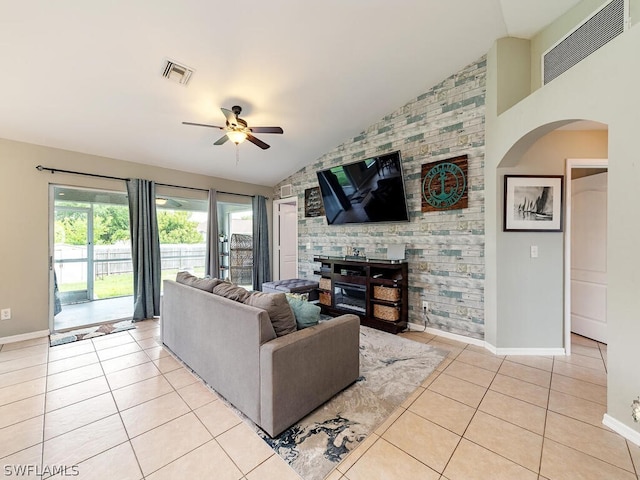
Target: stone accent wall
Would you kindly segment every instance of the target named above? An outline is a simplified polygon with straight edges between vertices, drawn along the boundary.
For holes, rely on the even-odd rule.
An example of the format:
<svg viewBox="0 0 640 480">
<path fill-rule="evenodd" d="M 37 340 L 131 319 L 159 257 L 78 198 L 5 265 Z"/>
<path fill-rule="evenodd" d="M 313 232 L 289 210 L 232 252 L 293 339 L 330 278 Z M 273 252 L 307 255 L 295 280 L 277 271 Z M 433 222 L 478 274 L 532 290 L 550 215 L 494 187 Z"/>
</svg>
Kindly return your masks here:
<svg viewBox="0 0 640 480">
<path fill-rule="evenodd" d="M 420 326 L 425 325 L 421 306 L 423 299 L 429 302 L 430 311 L 426 326 L 479 339 L 484 338 L 484 192 L 485 98 L 486 60 L 484 56 L 400 108 L 275 186 L 275 198 L 279 197 L 281 185 L 292 184 L 294 194 L 298 197 L 299 277 L 315 278 L 313 272 L 319 265 L 312 260 L 315 255 L 345 255 L 352 247 L 363 248 L 365 256 L 384 258 L 388 244 L 406 244 L 406 257 L 409 263 L 409 321 Z M 328 226 L 325 217 L 304 218 L 304 189 L 318 186 L 317 171 L 386 153 L 401 150 L 410 222 L 335 226 Z M 468 154 L 468 209 L 421 213 L 421 164 Z"/>
</svg>

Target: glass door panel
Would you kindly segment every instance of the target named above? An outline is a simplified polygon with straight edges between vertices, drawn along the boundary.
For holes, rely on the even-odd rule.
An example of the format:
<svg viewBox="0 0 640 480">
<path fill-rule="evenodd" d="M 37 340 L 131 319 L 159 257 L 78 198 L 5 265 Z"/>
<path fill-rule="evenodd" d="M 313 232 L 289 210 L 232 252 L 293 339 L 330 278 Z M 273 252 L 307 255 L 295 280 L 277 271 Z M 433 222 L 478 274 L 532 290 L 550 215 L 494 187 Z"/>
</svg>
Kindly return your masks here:
<svg viewBox="0 0 640 480">
<path fill-rule="evenodd" d="M 57 284 L 61 303 L 64 305 L 88 301 L 92 299 L 92 286 L 90 282 L 91 276 L 89 270 L 89 244 L 88 237 L 90 218 L 90 208 L 72 208 L 56 207 L 55 212 L 54 237 L 54 260 L 55 280 Z"/>
<path fill-rule="evenodd" d="M 133 277 L 129 225 L 128 202 L 125 192 L 115 192 L 59 186 L 53 186 L 53 243 L 51 251 L 53 272 L 53 330 L 57 331 L 131 318 L 133 307 Z"/>
</svg>

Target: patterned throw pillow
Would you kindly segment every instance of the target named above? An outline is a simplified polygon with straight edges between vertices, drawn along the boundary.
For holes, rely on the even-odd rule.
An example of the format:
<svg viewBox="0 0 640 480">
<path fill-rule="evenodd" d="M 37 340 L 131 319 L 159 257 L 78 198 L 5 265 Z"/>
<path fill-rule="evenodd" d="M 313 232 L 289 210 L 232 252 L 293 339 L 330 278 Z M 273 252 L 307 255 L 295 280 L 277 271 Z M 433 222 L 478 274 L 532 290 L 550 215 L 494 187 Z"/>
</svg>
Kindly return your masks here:
<svg viewBox="0 0 640 480">
<path fill-rule="evenodd" d="M 285 294 L 288 300 L 291 299 L 298 299 L 304 301 L 308 301 L 309 293 L 298 293 L 290 292 Z"/>
</svg>

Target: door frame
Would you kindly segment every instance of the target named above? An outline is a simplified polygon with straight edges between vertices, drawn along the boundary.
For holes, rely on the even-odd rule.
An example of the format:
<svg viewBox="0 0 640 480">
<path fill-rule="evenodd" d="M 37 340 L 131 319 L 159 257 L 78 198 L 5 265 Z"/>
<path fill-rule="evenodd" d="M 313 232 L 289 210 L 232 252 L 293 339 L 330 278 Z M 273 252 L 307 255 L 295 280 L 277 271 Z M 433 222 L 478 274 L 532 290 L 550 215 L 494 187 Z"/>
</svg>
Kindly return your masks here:
<svg viewBox="0 0 640 480">
<path fill-rule="evenodd" d="M 273 201 L 273 248 L 272 262 L 273 266 L 273 279 L 280 279 L 280 258 L 279 254 L 280 236 L 279 226 L 280 222 L 280 211 L 279 206 L 282 204 L 290 204 L 295 205 L 297 211 L 298 207 L 298 200 L 297 196 L 287 197 L 288 198 L 278 199 Z M 298 224 L 296 221 L 295 231 L 296 243 L 298 238 Z M 299 260 L 298 249 L 296 249 L 296 265 Z"/>
<path fill-rule="evenodd" d="M 572 178 L 572 170 L 575 168 L 608 168 L 609 164 L 608 159 L 577 159 L 567 158 L 565 166 L 565 196 L 564 249 L 564 322 L 565 326 L 564 339 L 565 355 L 571 355 L 571 247 L 571 216 L 572 202 L 571 200 L 572 188 L 571 182 Z"/>
</svg>

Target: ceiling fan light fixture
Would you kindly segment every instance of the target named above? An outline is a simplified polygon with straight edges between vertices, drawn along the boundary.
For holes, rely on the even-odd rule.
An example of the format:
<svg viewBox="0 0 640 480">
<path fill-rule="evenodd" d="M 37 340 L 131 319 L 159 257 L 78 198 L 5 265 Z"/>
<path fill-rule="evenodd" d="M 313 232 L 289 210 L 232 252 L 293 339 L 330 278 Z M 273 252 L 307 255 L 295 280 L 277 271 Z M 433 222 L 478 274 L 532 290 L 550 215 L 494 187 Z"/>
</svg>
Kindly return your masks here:
<svg viewBox="0 0 640 480">
<path fill-rule="evenodd" d="M 238 145 L 243 142 L 247 139 L 247 135 L 245 132 L 239 131 L 228 131 L 227 135 L 231 141 Z"/>
</svg>

